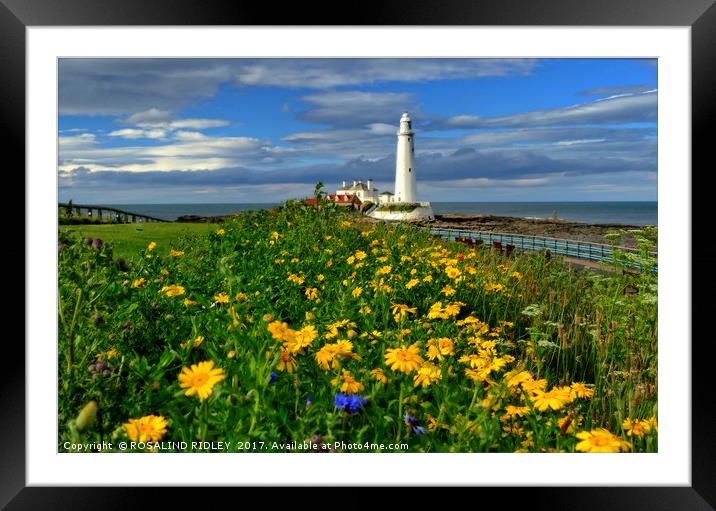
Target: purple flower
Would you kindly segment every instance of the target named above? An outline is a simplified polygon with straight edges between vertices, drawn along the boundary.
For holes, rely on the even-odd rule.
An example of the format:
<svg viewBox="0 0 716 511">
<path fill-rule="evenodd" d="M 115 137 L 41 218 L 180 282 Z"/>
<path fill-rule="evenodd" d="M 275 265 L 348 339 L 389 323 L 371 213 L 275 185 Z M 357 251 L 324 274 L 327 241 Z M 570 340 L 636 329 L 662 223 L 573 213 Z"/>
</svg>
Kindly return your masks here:
<svg viewBox="0 0 716 511">
<path fill-rule="evenodd" d="M 270 376 L 270 380 L 269 383 L 274 383 L 276 381 L 277 377 L 276 373 L 275 372 L 271 372 Z"/>
<path fill-rule="evenodd" d="M 418 435 L 422 435 L 427 433 L 426 429 L 418 424 L 418 419 L 412 416 L 407 412 L 406 412 L 403 419 L 405 424 L 409 426 L 412 432 Z"/>
<path fill-rule="evenodd" d="M 92 243 L 92 247 L 95 249 L 100 250 L 103 246 L 103 242 L 100 238 L 96 238 Z"/>
</svg>

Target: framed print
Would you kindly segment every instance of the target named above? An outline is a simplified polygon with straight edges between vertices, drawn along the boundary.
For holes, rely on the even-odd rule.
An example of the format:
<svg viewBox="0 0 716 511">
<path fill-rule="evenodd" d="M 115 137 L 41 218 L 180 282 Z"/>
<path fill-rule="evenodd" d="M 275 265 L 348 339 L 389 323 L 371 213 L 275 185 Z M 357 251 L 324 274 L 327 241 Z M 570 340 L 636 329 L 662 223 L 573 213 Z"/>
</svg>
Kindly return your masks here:
<svg viewBox="0 0 716 511">
<path fill-rule="evenodd" d="M 710 302 L 692 295 L 691 271 L 699 272 L 696 289 L 710 290 L 711 241 L 694 206 L 707 204 L 707 186 L 691 186 L 708 155 L 706 127 L 714 112 L 716 7 L 709 0 L 644 6 L 635 1 L 590 5 L 568 1 L 407 8 L 391 1 L 351 19 L 295 17 L 296 7 L 263 11 L 260 6 L 200 7 L 190 2 L 99 3 L 2 0 L 3 113 L 6 138 L 26 168 L 26 342 L 3 381 L 2 502 L 10 509 L 47 507 L 60 500 L 73 509 L 90 500 L 146 499 L 133 486 L 478 486 L 497 494 L 512 485 L 520 505 L 553 507 L 558 499 L 585 509 L 708 509 L 716 500 L 708 344 L 692 330 Z M 604 224 L 619 224 L 621 245 L 613 244 Z M 25 152 L 18 132 L 25 125 Z"/>
</svg>

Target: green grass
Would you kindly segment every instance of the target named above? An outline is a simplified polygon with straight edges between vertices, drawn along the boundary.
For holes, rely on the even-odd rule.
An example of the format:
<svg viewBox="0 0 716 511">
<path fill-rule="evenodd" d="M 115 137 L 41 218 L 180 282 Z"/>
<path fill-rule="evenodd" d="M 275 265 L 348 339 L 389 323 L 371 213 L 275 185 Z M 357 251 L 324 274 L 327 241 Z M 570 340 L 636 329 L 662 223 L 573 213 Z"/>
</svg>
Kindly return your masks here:
<svg viewBox="0 0 716 511">
<path fill-rule="evenodd" d="M 133 224 L 79 225 L 60 227 L 60 233 L 72 233 L 81 238 L 85 237 L 100 238 L 105 242 L 112 242 L 115 257 L 123 257 L 127 259 L 135 258 L 139 252 L 144 250 L 151 241 L 157 242 L 156 252 L 165 256 L 169 251 L 180 239 L 189 235 L 205 235 L 217 229 L 219 224 L 191 223 L 149 223 L 143 224 L 135 223 Z"/>
</svg>

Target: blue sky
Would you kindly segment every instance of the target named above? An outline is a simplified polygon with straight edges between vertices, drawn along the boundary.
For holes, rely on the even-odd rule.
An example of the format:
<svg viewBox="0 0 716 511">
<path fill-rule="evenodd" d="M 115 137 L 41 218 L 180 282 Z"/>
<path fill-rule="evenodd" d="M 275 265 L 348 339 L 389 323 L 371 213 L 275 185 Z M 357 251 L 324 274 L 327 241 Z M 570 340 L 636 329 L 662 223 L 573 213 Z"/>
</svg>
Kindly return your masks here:
<svg viewBox="0 0 716 511">
<path fill-rule="evenodd" d="M 145 203 L 274 202 L 310 195 L 317 180 L 331 192 L 344 180 L 374 178 L 378 189 L 393 191 L 396 133 L 402 111 L 409 111 L 416 131 L 415 146 L 419 199 L 437 201 L 534 201 L 657 200 L 657 60 L 624 59 L 61 59 L 59 66 L 59 199 L 85 203 Z"/>
</svg>

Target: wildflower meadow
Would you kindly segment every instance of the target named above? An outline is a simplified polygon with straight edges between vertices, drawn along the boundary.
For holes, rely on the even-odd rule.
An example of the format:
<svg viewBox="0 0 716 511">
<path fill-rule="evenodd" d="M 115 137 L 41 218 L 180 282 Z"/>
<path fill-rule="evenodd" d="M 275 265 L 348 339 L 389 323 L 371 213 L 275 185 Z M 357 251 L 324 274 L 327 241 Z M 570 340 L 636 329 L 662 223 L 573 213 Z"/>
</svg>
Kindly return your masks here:
<svg viewBox="0 0 716 511">
<path fill-rule="evenodd" d="M 312 452 L 397 452 L 446 452 L 653 452 L 657 450 L 657 276 L 654 267 L 655 228 L 630 233 L 639 240 L 640 253 L 617 252 L 608 272 L 577 271 L 542 252 L 513 253 L 509 258 L 492 251 L 438 239 L 412 225 L 368 224 L 357 215 L 320 201 L 318 207 L 288 200 L 281 208 L 236 214 L 210 233 L 181 237 L 160 252 L 154 242 L 127 260 L 113 257 L 111 241 L 59 235 L 58 451 L 75 451 L 80 443 L 127 442 L 127 451 L 188 452 L 195 442 L 230 442 L 231 451 L 299 452 L 308 441 Z"/>
</svg>

